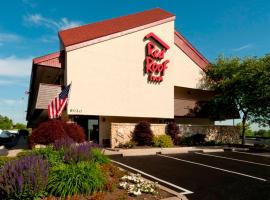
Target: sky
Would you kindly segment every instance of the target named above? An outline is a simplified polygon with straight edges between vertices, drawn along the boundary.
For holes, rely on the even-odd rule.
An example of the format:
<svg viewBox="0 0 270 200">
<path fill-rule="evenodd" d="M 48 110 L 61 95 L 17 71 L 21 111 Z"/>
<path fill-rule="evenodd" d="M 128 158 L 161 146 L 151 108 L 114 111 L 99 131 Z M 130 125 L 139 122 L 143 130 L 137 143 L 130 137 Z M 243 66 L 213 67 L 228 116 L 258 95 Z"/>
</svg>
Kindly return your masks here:
<svg viewBox="0 0 270 200">
<path fill-rule="evenodd" d="M 244 57 L 247 56 L 262 56 L 270 52 L 270 0 L 195 0 L 101 0 L 97 1 L 81 0 L 2 0 L 0 6 L 0 114 L 12 118 L 14 122 L 19 122 L 26 123 L 25 119 L 28 96 L 24 93 L 29 90 L 29 83 L 33 58 L 59 50 L 59 43 L 57 33 L 59 30 L 103 20 L 138 12 L 158 7 L 176 14 L 175 28 L 190 42 L 212 63 L 219 55 Z"/>
</svg>

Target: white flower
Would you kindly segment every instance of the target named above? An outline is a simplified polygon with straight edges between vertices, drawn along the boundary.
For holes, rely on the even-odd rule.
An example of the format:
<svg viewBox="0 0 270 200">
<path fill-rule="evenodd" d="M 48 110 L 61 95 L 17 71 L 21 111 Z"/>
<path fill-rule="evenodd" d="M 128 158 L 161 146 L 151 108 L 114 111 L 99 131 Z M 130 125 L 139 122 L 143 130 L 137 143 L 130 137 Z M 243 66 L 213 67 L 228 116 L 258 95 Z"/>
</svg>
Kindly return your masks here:
<svg viewBox="0 0 270 200">
<path fill-rule="evenodd" d="M 122 182 L 119 183 L 119 187 L 126 190 L 130 195 L 134 195 L 137 196 L 142 194 L 142 192 L 145 193 L 154 194 L 158 193 L 156 191 L 158 184 L 157 182 L 152 182 L 146 181 L 142 178 L 140 174 L 129 174 L 131 175 L 126 175 L 121 178 Z"/>
</svg>

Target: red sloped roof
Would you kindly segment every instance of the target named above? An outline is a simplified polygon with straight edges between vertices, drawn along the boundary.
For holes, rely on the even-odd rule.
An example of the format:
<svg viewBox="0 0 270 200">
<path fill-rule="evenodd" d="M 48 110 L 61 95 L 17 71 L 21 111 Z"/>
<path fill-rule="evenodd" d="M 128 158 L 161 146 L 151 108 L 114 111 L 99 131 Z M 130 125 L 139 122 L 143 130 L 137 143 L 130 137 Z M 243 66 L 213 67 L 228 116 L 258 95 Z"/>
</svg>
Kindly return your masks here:
<svg viewBox="0 0 270 200">
<path fill-rule="evenodd" d="M 38 57 L 33 59 L 33 64 L 36 64 L 46 66 L 54 67 L 59 68 L 63 68 L 64 66 L 64 52 L 62 51 L 58 52 L 57 52 L 49 54 L 44 56 Z"/>
<path fill-rule="evenodd" d="M 65 47 L 76 44 L 91 40 L 98 38 L 127 30 L 148 24 L 176 16 L 172 14 L 159 8 L 155 8 L 157 9 L 153 9 L 146 11 L 137 13 L 112 19 L 94 23 L 78 27 L 65 30 L 59 32 L 59 36 Z"/>
<path fill-rule="evenodd" d="M 179 33 L 175 30 L 175 34 L 174 41 L 175 45 L 179 47 L 186 55 L 198 65 L 201 69 L 206 70 L 206 68 L 209 64 L 209 62 L 197 49 L 193 47 L 191 43 L 190 43 Z"/>
</svg>

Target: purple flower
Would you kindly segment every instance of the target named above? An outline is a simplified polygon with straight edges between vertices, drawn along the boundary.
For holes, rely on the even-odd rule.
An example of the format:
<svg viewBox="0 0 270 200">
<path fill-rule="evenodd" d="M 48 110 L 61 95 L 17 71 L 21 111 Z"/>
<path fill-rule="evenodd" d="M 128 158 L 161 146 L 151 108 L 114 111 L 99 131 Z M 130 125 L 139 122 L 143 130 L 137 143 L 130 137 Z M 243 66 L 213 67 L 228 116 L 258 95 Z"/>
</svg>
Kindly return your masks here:
<svg viewBox="0 0 270 200">
<path fill-rule="evenodd" d="M 49 166 L 48 161 L 44 160 L 41 156 L 32 155 L 30 156 L 26 156 L 19 159 L 11 161 L 7 163 L 1 168 L 0 173 L 0 187 L 8 196 L 12 198 L 14 196 L 19 197 L 24 194 L 33 195 L 40 191 L 44 191 L 47 184 L 49 172 Z"/>
<path fill-rule="evenodd" d="M 60 150 L 62 148 L 67 148 L 71 146 L 71 145 L 75 143 L 74 140 L 69 137 L 66 137 L 59 140 L 56 140 L 53 145 L 54 149 L 56 150 Z"/>
<path fill-rule="evenodd" d="M 92 159 L 91 150 L 93 148 L 98 148 L 98 145 L 94 143 L 90 142 L 85 142 L 78 144 L 74 143 L 67 148 L 64 149 L 64 161 L 68 163 L 74 162 L 76 163 L 80 161 L 89 161 Z"/>
<path fill-rule="evenodd" d="M 22 175 L 20 175 L 17 177 L 17 181 L 18 187 L 19 192 L 22 192 L 23 188 L 23 180 L 24 182 Z"/>
</svg>

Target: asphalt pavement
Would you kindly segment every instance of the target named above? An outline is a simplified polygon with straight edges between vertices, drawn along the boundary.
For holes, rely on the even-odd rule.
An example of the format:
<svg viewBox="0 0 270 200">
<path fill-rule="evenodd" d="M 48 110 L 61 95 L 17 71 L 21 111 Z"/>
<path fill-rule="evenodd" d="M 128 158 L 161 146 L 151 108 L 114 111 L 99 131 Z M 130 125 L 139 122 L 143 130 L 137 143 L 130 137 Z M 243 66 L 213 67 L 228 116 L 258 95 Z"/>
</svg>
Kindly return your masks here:
<svg viewBox="0 0 270 200">
<path fill-rule="evenodd" d="M 186 195 L 187 198 L 193 200 L 243 200 L 270 200 L 270 158 L 265 157 L 234 152 L 205 153 L 197 152 L 191 153 L 176 154 L 164 155 L 138 156 L 123 157 L 118 155 L 111 156 L 112 160 L 116 162 L 122 167 L 127 169 L 130 171 L 140 173 L 147 178 L 157 181 L 161 184 L 178 192 Z"/>
</svg>

